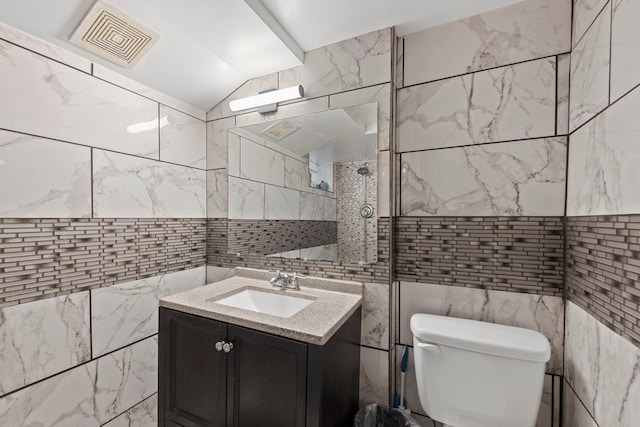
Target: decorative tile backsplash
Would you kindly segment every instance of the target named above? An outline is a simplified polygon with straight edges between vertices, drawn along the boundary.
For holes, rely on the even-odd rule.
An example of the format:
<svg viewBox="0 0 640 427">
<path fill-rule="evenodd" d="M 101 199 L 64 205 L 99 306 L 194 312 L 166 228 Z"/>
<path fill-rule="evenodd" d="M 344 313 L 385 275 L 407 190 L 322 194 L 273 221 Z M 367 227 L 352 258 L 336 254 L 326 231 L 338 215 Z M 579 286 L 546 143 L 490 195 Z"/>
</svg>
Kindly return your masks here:
<svg viewBox="0 0 640 427">
<path fill-rule="evenodd" d="M 264 269 L 271 268 L 305 273 L 310 275 L 338 279 L 352 280 L 370 283 L 389 283 L 390 265 L 390 222 L 388 218 L 378 219 L 378 261 L 374 263 L 347 263 L 331 261 L 321 261 L 297 259 L 290 259 L 271 257 L 244 255 L 239 256 L 228 254 L 228 219 L 207 219 L 207 265 L 221 267 L 244 267 Z"/>
<path fill-rule="evenodd" d="M 96 287 L 106 287 L 122 281 L 138 279 L 205 265 L 206 232 L 205 219 L 0 219 L 0 306 L 6 306 Z"/>
<path fill-rule="evenodd" d="M 395 277 L 399 280 L 517 292 L 559 296 L 563 296 L 563 271 L 564 265 L 563 222 L 561 217 L 399 217 L 395 225 L 396 247 Z"/>
<path fill-rule="evenodd" d="M 300 249 L 333 244 L 337 242 L 337 225 L 335 221 L 273 220 L 228 220 L 228 249 L 230 253 L 234 253 L 258 255 L 270 255 Z"/>
<path fill-rule="evenodd" d="M 567 217 L 567 298 L 586 311 L 612 330 L 626 338 L 640 348 L 640 215 L 620 215 L 612 216 Z"/>
</svg>

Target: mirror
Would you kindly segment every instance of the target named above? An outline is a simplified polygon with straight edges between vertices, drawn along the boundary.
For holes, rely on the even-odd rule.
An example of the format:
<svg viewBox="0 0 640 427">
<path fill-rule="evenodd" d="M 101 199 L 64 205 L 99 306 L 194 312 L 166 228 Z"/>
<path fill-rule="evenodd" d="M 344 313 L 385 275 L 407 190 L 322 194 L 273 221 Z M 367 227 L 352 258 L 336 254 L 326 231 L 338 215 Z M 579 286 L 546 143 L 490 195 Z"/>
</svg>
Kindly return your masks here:
<svg viewBox="0 0 640 427">
<path fill-rule="evenodd" d="M 268 121 L 228 130 L 229 189 L 228 200 L 228 252 L 234 254 L 244 254 L 315 260 L 374 263 L 377 259 L 377 103 L 371 103 L 308 115 Z"/>
</svg>

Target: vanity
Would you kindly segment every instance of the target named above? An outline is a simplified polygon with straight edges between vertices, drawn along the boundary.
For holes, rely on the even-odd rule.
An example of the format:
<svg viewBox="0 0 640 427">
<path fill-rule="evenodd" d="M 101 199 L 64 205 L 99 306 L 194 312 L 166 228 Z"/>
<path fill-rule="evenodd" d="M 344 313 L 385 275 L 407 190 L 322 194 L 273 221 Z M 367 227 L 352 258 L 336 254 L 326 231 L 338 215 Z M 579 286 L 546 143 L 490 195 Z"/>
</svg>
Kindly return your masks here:
<svg viewBox="0 0 640 427">
<path fill-rule="evenodd" d="M 298 290 L 276 289 L 268 281 L 274 275 L 258 270 L 237 268 L 235 277 L 160 299 L 159 353 L 159 426 L 175 427 L 216 426 L 260 427 L 345 426 L 352 424 L 358 405 L 362 283 L 306 278 Z"/>
</svg>

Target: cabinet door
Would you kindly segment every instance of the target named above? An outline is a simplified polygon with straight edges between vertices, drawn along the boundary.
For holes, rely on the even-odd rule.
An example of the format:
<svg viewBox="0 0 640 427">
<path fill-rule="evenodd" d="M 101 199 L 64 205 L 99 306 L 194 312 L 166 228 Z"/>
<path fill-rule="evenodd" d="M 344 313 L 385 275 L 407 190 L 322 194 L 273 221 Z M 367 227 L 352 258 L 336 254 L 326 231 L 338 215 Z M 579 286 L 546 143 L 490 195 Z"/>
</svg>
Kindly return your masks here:
<svg viewBox="0 0 640 427">
<path fill-rule="evenodd" d="M 236 427 L 300 427 L 305 425 L 307 358 L 307 344 L 235 326 L 229 324 L 228 331 L 229 339 L 234 345 L 229 361 L 227 382 L 228 386 L 228 425 Z"/>
<path fill-rule="evenodd" d="M 227 355 L 215 349 L 215 343 L 226 339 L 227 325 L 223 323 L 162 308 L 160 314 L 159 352 L 160 360 L 159 382 L 160 390 L 160 426 L 169 426 L 178 425 L 186 427 L 205 426 L 226 426 L 226 381 Z"/>
</svg>

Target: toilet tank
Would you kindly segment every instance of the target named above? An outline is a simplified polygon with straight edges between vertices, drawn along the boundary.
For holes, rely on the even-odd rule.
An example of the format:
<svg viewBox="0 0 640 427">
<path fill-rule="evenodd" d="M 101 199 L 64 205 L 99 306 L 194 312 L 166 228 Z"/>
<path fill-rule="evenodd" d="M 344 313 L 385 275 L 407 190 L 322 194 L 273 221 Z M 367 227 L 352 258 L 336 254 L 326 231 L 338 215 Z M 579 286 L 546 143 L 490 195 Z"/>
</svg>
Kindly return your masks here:
<svg viewBox="0 0 640 427">
<path fill-rule="evenodd" d="M 530 427 L 535 425 L 542 393 L 546 363 L 550 357 L 550 342 L 540 333 L 526 329 L 471 320 L 425 314 L 414 314 L 410 323 L 413 335 L 415 366 L 420 403 L 428 415 L 433 419 L 455 427 Z"/>
</svg>

